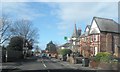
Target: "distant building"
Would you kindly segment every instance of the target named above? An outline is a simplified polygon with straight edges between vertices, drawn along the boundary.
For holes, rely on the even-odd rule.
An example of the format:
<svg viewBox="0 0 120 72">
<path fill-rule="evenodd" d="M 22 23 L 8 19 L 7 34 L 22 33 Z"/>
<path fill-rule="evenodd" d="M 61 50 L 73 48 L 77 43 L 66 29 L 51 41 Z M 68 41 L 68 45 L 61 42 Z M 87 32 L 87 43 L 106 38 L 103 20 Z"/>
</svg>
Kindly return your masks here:
<svg viewBox="0 0 120 72">
<path fill-rule="evenodd" d="M 58 55 L 57 50 L 57 46 L 51 41 L 47 44 L 46 48 L 47 54 L 50 54 L 52 58 L 53 57 L 56 57 Z"/>
<path fill-rule="evenodd" d="M 84 32 L 80 37 L 80 54 L 82 54 L 84 56 L 89 55 L 87 53 L 89 52 L 90 46 L 89 36 L 90 37 L 89 35 L 90 25 L 87 25 Z"/>
<path fill-rule="evenodd" d="M 99 52 L 109 52 L 113 54 L 114 55 L 118 56 L 118 46 L 120 38 L 120 32 L 119 30 L 120 24 L 116 23 L 114 20 L 110 19 L 102 18 L 98 17 L 94 17 L 92 21 L 91 25 L 88 25 L 85 30 L 84 35 L 83 33 L 80 37 L 80 50 L 81 54 L 85 55 L 86 56 L 91 56 L 95 55 Z"/>
<path fill-rule="evenodd" d="M 71 46 L 70 46 L 72 51 L 75 52 L 79 52 L 80 51 L 79 49 L 80 43 L 79 45 L 80 40 L 79 42 L 79 37 L 81 34 L 81 29 L 79 28 L 78 30 L 76 27 L 76 23 L 74 26 L 74 30 L 72 35 L 69 41 L 69 42 Z"/>
<path fill-rule="evenodd" d="M 71 49 L 72 44 L 70 43 L 66 43 L 60 46 L 59 45 L 59 49 Z"/>
</svg>

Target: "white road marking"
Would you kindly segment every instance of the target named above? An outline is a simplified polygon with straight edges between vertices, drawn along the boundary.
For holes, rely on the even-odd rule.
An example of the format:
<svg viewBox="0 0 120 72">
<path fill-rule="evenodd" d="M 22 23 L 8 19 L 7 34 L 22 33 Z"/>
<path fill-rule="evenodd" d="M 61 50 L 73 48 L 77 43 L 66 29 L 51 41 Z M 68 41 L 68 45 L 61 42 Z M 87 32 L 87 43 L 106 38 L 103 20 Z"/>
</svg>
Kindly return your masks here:
<svg viewBox="0 0 120 72">
<path fill-rule="evenodd" d="M 44 62 L 42 58 L 43 67 L 44 65 L 45 69 L 47 67 Z"/>
<path fill-rule="evenodd" d="M 43 64 L 45 68 L 48 67 L 44 64 Z"/>
</svg>

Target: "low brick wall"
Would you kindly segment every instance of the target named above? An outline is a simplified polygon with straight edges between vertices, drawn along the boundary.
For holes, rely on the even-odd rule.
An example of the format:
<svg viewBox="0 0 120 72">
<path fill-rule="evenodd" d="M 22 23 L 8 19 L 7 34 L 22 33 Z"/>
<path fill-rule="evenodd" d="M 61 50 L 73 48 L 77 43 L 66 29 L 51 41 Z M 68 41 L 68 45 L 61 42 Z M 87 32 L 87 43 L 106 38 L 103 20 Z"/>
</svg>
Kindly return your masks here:
<svg viewBox="0 0 120 72">
<path fill-rule="evenodd" d="M 70 62 L 71 64 L 75 64 L 76 62 L 74 58 L 72 57 L 70 57 Z"/>
<path fill-rule="evenodd" d="M 108 63 L 100 62 L 98 66 L 98 67 L 103 69 L 106 70 L 118 70 L 118 64 L 116 63 Z"/>
</svg>

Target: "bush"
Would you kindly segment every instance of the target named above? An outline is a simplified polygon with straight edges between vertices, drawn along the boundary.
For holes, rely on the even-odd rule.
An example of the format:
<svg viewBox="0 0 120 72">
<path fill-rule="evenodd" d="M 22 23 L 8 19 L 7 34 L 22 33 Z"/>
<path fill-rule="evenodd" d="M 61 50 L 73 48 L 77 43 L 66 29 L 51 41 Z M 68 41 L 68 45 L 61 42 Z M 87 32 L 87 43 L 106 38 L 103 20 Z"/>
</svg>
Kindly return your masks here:
<svg viewBox="0 0 120 72">
<path fill-rule="evenodd" d="M 110 62 L 112 59 L 112 54 L 111 54 L 107 52 L 101 52 L 97 54 L 94 59 L 96 60 L 94 61 L 100 62 L 98 61 L 106 62 Z"/>
<path fill-rule="evenodd" d="M 68 55 L 66 54 L 71 54 L 73 52 L 69 49 L 62 49 L 61 51 L 60 49 L 60 54 L 64 56 Z"/>
</svg>

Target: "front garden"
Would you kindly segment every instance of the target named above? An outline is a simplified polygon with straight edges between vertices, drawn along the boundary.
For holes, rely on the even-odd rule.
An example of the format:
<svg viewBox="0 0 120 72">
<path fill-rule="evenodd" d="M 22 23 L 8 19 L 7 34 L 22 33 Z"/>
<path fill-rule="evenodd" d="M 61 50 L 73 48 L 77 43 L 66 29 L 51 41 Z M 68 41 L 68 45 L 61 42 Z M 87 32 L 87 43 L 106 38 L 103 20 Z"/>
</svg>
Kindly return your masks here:
<svg viewBox="0 0 120 72">
<path fill-rule="evenodd" d="M 112 54 L 111 54 L 107 52 L 102 52 L 98 53 L 95 57 L 92 57 L 90 63 L 90 67 L 98 69 L 109 70 L 117 70 L 118 68 L 118 60 L 113 57 Z"/>
</svg>

